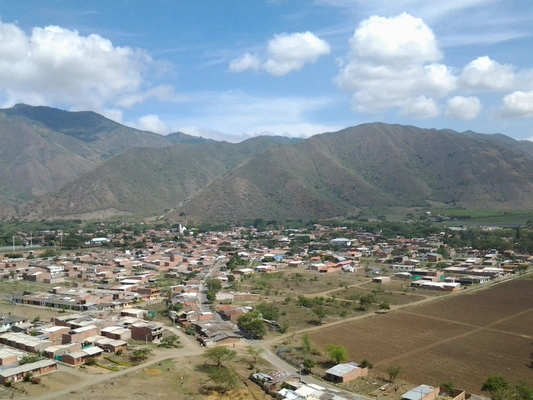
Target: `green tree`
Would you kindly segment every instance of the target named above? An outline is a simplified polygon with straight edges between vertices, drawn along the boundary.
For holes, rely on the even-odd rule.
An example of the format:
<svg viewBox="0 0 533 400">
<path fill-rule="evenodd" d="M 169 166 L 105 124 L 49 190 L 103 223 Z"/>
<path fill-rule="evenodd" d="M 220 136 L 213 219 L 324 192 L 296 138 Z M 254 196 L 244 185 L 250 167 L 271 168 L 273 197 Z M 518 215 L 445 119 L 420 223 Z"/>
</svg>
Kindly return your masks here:
<svg viewBox="0 0 533 400">
<path fill-rule="evenodd" d="M 44 358 L 39 354 L 24 354 L 19 360 L 19 365 L 29 364 L 32 363 L 42 360 Z"/>
<path fill-rule="evenodd" d="M 375 299 L 374 300 L 374 296 L 369 294 L 370 295 L 364 295 L 359 298 L 360 307 L 365 310 L 369 307 L 371 306 Z"/>
<path fill-rule="evenodd" d="M 364 368 L 372 369 L 373 367 L 373 363 L 372 363 L 365 358 L 364 358 L 361 363 L 361 366 Z"/>
<path fill-rule="evenodd" d="M 308 354 L 311 352 L 312 348 L 312 344 L 308 334 L 304 334 L 302 337 L 302 351 L 304 354 Z"/>
<path fill-rule="evenodd" d="M 502 389 L 508 389 L 510 386 L 509 382 L 504 378 L 501 376 L 489 376 L 485 382 L 483 384 L 481 388 L 482 391 L 486 391 L 492 394 Z"/>
<path fill-rule="evenodd" d="M 130 357 L 133 362 L 140 362 L 145 361 L 152 352 L 153 351 L 149 348 L 144 347 L 146 348 L 141 348 L 133 350 L 131 357 Z"/>
<path fill-rule="evenodd" d="M 270 304 L 263 302 L 255 306 L 255 310 L 259 311 L 265 319 L 270 320 L 277 321 L 279 317 L 279 308 L 273 304 Z"/>
<path fill-rule="evenodd" d="M 235 372 L 231 369 L 223 366 L 215 367 L 217 366 L 211 366 L 207 372 L 208 378 L 215 385 L 215 389 L 220 393 L 224 393 L 233 388 L 239 386 L 239 378 Z"/>
<path fill-rule="evenodd" d="M 388 376 L 389 382 L 393 383 L 398 377 L 401 371 L 401 367 L 399 366 L 389 366 L 386 370 Z"/>
<path fill-rule="evenodd" d="M 253 369 L 258 362 L 260 358 L 264 351 L 264 349 L 252 346 L 247 346 L 247 351 L 251 358 L 250 365 L 250 369 Z"/>
<path fill-rule="evenodd" d="M 221 290 L 222 288 L 222 284 L 220 280 L 215 278 L 209 278 L 207 279 L 206 279 L 205 283 L 207 287 L 208 291 L 216 292 Z"/>
<path fill-rule="evenodd" d="M 322 306 L 317 306 L 312 309 L 313 312 L 316 316 L 320 325 L 322 324 L 324 319 L 327 317 L 328 313 L 326 309 Z"/>
<path fill-rule="evenodd" d="M 169 348 L 180 348 L 181 346 L 180 340 L 179 340 L 178 336 L 174 335 L 173 335 L 162 338 L 158 347 Z"/>
<path fill-rule="evenodd" d="M 445 382 L 440 384 L 439 386 L 443 387 L 449 395 L 453 394 L 454 389 L 454 385 L 451 381 L 447 381 Z"/>
<path fill-rule="evenodd" d="M 218 367 L 222 366 L 224 362 L 229 362 L 236 358 L 237 354 L 236 351 L 225 347 L 211 347 L 206 350 L 203 355 L 207 360 L 213 363 Z"/>
<path fill-rule="evenodd" d="M 312 368 L 314 368 L 316 365 L 316 361 L 312 359 L 305 359 L 302 364 L 304 368 L 304 371 L 307 373 L 311 372 Z"/>
<path fill-rule="evenodd" d="M 252 339 L 262 339 L 266 334 L 266 328 L 263 319 L 261 315 L 258 310 L 254 310 L 243 315 L 238 318 L 237 323 L 238 327 L 244 332 Z"/>
<path fill-rule="evenodd" d="M 92 366 L 96 365 L 97 363 L 97 361 L 95 357 L 88 357 L 85 361 L 85 365 Z"/>
<path fill-rule="evenodd" d="M 212 291 L 208 291 L 206 294 L 206 299 L 210 302 L 212 302 L 216 300 L 216 292 Z"/>
<path fill-rule="evenodd" d="M 331 344 L 327 345 L 326 350 L 331 360 L 338 364 L 342 363 L 347 360 L 347 350 L 344 346 L 338 345 Z"/>
</svg>

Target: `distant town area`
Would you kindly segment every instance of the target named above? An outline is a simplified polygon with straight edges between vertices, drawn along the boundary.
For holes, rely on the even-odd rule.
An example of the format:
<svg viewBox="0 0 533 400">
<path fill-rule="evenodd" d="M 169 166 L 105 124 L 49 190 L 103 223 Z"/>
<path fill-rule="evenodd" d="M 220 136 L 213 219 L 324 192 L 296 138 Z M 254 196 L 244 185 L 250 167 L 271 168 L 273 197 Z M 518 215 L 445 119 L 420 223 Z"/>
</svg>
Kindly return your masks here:
<svg viewBox="0 0 533 400">
<path fill-rule="evenodd" d="M 11 232 L 11 243 L 0 256 L 1 293 L 0 315 L 0 396 L 32 396 L 42 398 L 68 398 L 68 394 L 91 386 L 96 399 L 102 392 L 107 380 L 144 372 L 170 386 L 169 393 L 184 398 L 200 398 L 210 392 L 242 398 L 320 399 L 399 399 L 474 398 L 504 390 L 490 385 L 490 379 L 501 378 L 506 390 L 527 390 L 533 366 L 533 313 L 530 244 L 533 240 L 533 230 L 527 226 L 507 228 L 431 226 L 426 216 L 423 223 L 387 223 L 372 220 L 363 228 L 335 223 L 313 224 L 290 227 L 260 220 L 249 226 L 234 226 L 224 230 L 157 223 L 102 223 L 84 227 Z M 205 378 L 192 378 L 195 371 Z"/>
</svg>

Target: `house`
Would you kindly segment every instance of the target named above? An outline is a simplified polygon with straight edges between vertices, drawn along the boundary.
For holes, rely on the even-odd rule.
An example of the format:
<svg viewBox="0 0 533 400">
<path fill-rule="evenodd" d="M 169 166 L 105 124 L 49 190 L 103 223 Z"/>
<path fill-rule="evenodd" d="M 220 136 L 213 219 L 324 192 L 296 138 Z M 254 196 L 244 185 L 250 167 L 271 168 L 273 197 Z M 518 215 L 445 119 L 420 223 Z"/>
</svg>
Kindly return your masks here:
<svg viewBox="0 0 533 400">
<path fill-rule="evenodd" d="M 401 396 L 401 400 L 432 400 L 444 398 L 452 400 L 464 400 L 469 399 L 471 395 L 460 389 L 452 389 L 450 392 L 450 389 L 442 386 L 437 387 L 433 387 L 428 385 L 421 385 L 405 393 Z"/>
<path fill-rule="evenodd" d="M 329 244 L 331 245 L 329 246 L 340 247 L 347 247 L 351 246 L 352 242 L 352 240 L 351 239 L 343 238 L 337 238 L 330 240 Z"/>
<path fill-rule="evenodd" d="M 362 367 L 357 363 L 351 362 L 344 364 L 339 364 L 331 368 L 326 371 L 326 379 L 334 382 L 343 383 L 348 382 L 360 377 L 368 375 L 368 367 Z"/>
<path fill-rule="evenodd" d="M 393 272 L 409 272 L 413 271 L 416 267 L 415 265 L 411 265 L 393 264 L 392 267 Z"/>
<path fill-rule="evenodd" d="M 125 316 L 132 317 L 140 319 L 144 318 L 144 316 L 146 312 L 146 310 L 138 309 L 134 308 L 131 308 L 127 309 L 121 310 L 121 316 Z"/>
<path fill-rule="evenodd" d="M 20 325 L 27 322 L 26 318 L 17 317 L 12 315 L 0 315 L 0 332 L 5 332 L 10 331 L 12 327 L 16 325 Z"/>
<path fill-rule="evenodd" d="M 163 335 L 163 330 L 161 325 L 155 323 L 149 322 L 137 322 L 130 325 L 131 333 L 131 338 L 137 340 L 151 342 L 157 339 L 161 339 Z"/>
<path fill-rule="evenodd" d="M 79 342 L 83 342 L 86 338 L 100 334 L 98 328 L 95 325 L 87 325 L 82 327 L 74 329 L 67 333 L 62 333 L 62 344 L 66 344 Z"/>
<path fill-rule="evenodd" d="M 401 396 L 401 400 L 433 400 L 437 398 L 440 392 L 439 387 L 434 387 L 427 385 L 421 385 L 416 387 L 405 393 Z"/>
<path fill-rule="evenodd" d="M 119 351 L 124 351 L 127 347 L 127 342 L 123 340 L 117 340 L 104 337 L 99 337 L 94 340 L 93 344 L 98 347 L 103 349 L 108 352 L 115 353 Z"/>
<path fill-rule="evenodd" d="M 432 262 L 437 263 L 442 261 L 442 255 L 438 253 L 428 253 L 427 252 L 426 257 L 427 262 Z"/>
<path fill-rule="evenodd" d="M 94 347 L 89 347 L 81 350 L 66 354 L 62 356 L 62 362 L 72 365 L 76 366 L 85 363 L 88 358 L 95 357 L 97 358 L 102 356 L 104 350 L 99 347 L 93 346 Z"/>
<path fill-rule="evenodd" d="M 57 363 L 52 360 L 41 360 L 36 362 L 26 364 L 11 368 L 4 369 L 0 371 L 0 383 L 5 384 L 8 382 L 16 382 L 24 379 L 27 374 L 34 376 L 40 375 L 56 371 L 57 369 Z"/>
<path fill-rule="evenodd" d="M 125 341 L 131 339 L 131 330 L 120 326 L 112 326 L 101 329 L 101 335 L 111 339 Z"/>
</svg>

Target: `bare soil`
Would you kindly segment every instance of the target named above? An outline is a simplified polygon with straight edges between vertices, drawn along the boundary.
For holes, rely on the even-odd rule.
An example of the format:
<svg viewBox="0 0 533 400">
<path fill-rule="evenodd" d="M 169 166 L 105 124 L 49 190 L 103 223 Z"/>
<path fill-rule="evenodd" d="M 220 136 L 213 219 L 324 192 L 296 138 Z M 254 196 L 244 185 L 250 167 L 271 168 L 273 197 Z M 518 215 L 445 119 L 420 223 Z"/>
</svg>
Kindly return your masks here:
<svg viewBox="0 0 533 400">
<path fill-rule="evenodd" d="M 435 385 L 450 380 L 457 386 L 478 394 L 482 384 L 489 375 L 500 375 L 514 383 L 523 380 L 533 384 L 533 372 L 531 368 L 533 345 L 533 280 L 513 280 L 468 294 L 459 295 L 387 314 L 375 316 L 310 332 L 311 341 L 324 353 L 328 343 L 341 344 L 348 349 L 349 360 L 360 361 L 365 358 L 374 363 L 374 371 L 385 375 L 387 367 L 394 365 L 402 367 L 401 378 L 414 384 L 426 384 Z"/>
</svg>

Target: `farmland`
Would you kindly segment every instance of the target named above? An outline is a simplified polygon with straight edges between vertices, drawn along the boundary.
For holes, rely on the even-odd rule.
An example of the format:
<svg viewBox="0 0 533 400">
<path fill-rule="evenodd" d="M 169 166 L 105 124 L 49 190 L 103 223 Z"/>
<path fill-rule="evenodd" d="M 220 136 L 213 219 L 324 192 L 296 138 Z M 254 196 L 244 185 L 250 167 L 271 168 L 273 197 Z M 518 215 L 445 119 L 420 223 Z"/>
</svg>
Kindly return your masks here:
<svg viewBox="0 0 533 400">
<path fill-rule="evenodd" d="M 335 338 L 334 342 L 347 348 L 350 360 L 361 361 L 364 357 L 373 362 L 376 373 L 384 373 L 389 366 L 396 365 L 402 367 L 401 378 L 414 384 L 424 383 L 434 385 L 450 380 L 457 386 L 478 394 L 485 379 L 491 375 L 501 375 L 512 382 L 525 381 L 531 383 L 532 371 L 530 366 L 533 349 L 533 280 L 513 280 L 486 289 L 447 298 L 387 314 L 313 331 L 310 335 L 312 342 L 322 351 Z"/>
</svg>

